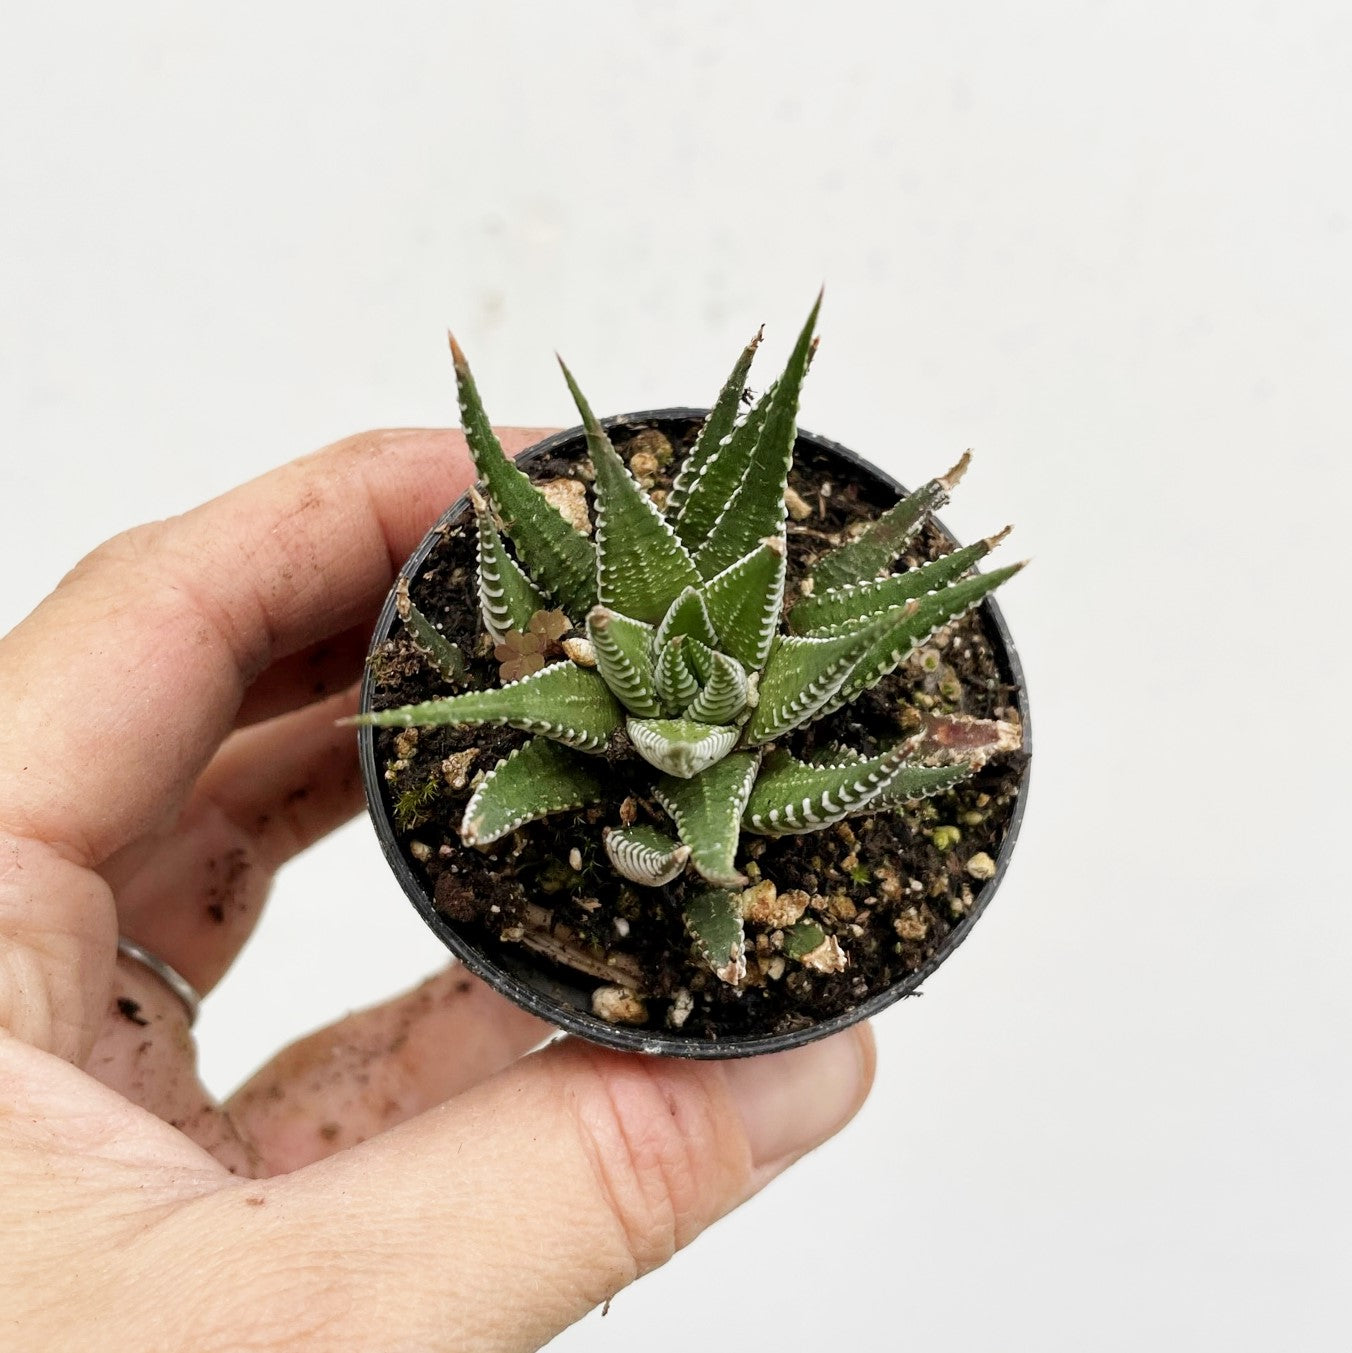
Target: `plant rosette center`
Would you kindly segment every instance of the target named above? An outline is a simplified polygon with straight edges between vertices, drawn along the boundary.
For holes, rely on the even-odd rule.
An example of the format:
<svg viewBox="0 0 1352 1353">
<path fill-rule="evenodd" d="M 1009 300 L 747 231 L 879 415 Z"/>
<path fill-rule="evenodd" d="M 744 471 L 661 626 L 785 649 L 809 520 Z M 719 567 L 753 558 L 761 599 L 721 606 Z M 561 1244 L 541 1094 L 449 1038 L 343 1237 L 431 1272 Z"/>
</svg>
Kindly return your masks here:
<svg viewBox="0 0 1352 1353">
<path fill-rule="evenodd" d="M 463 357 L 455 350 L 463 422 L 481 480 L 465 505 L 447 516 L 402 577 L 370 659 L 363 706 L 377 784 L 368 787 L 421 894 L 424 917 L 478 969 L 506 974 L 505 988 L 540 987 L 577 1032 L 659 1030 L 667 1040 L 761 1041 L 836 1024 L 923 976 L 955 946 L 982 906 L 1016 825 L 1025 768 L 1021 680 L 989 595 L 1020 566 L 975 571 L 1004 533 L 960 549 L 933 520 L 968 461 L 899 499 L 889 482 L 796 428 L 798 392 L 814 349 L 815 308 L 782 374 L 756 402 L 742 402 L 755 339 L 707 413 L 597 422 L 565 368 L 584 426 L 525 455 L 528 475 L 502 455 Z"/>
</svg>

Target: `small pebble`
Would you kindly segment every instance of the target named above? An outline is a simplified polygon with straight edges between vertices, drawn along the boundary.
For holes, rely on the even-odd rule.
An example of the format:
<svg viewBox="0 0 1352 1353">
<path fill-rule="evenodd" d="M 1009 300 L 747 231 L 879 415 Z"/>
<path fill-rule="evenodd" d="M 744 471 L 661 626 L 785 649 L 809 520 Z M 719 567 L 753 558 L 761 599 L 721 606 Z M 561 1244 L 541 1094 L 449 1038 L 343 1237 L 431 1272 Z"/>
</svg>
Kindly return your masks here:
<svg viewBox="0 0 1352 1353">
<path fill-rule="evenodd" d="M 597 659 L 594 647 L 590 640 L 577 636 L 562 640 L 562 647 L 566 656 L 577 665 L 586 668 L 595 668 L 597 664 Z"/>
<path fill-rule="evenodd" d="M 801 918 L 809 902 L 808 895 L 801 890 L 787 890 L 784 894 L 779 894 L 772 880 L 764 880 L 741 892 L 738 901 L 743 919 L 768 928 L 783 928 L 791 925 Z"/>
<path fill-rule="evenodd" d="M 659 468 L 657 457 L 648 451 L 638 451 L 630 457 L 629 467 L 631 472 L 641 485 L 647 487 L 645 480 L 651 482 Z"/>
<path fill-rule="evenodd" d="M 802 965 L 815 971 L 826 974 L 843 971 L 848 966 L 848 959 L 835 936 L 831 935 L 820 945 L 801 958 Z"/>
<path fill-rule="evenodd" d="M 602 985 L 593 990 L 591 1001 L 592 1013 L 610 1023 L 635 1025 L 645 1023 L 648 1017 L 647 1006 L 643 999 L 630 989 L 618 986 Z"/>
<path fill-rule="evenodd" d="M 966 872 L 976 879 L 984 881 L 993 877 L 996 871 L 995 861 L 985 852 L 978 852 L 969 858 L 966 864 Z"/>
<path fill-rule="evenodd" d="M 585 485 L 575 480 L 563 478 L 539 482 L 537 486 L 543 495 L 568 523 L 582 534 L 590 534 L 592 526 L 588 510 Z"/>
<path fill-rule="evenodd" d="M 928 925 L 924 917 L 915 908 L 911 908 L 897 917 L 894 923 L 894 929 L 901 939 L 908 942 L 916 942 L 923 941 L 928 933 Z"/>
<path fill-rule="evenodd" d="M 449 787 L 455 790 L 461 790 L 465 787 L 470 769 L 479 754 L 479 748 L 470 748 L 450 755 L 442 763 L 442 773 Z"/>
<path fill-rule="evenodd" d="M 812 508 L 793 487 L 787 486 L 784 492 L 784 500 L 788 513 L 793 520 L 802 522 L 812 515 Z"/>
<path fill-rule="evenodd" d="M 670 1028 L 677 1029 L 681 1028 L 688 1019 L 694 1008 L 694 1000 L 690 991 L 685 988 L 679 988 L 675 994 L 665 1020 Z"/>
</svg>

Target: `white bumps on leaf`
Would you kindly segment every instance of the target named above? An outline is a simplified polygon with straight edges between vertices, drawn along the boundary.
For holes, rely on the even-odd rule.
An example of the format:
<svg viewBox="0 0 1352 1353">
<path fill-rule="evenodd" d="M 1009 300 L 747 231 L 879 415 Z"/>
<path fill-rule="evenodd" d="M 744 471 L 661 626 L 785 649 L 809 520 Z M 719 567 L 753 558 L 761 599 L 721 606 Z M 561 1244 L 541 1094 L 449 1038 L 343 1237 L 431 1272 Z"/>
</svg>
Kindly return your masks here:
<svg viewBox="0 0 1352 1353">
<path fill-rule="evenodd" d="M 737 661 L 722 653 L 714 652 L 711 656 L 711 674 L 706 683 L 684 712 L 685 718 L 711 724 L 729 724 L 747 708 L 748 683 L 745 671 Z"/>
<path fill-rule="evenodd" d="M 753 751 L 733 752 L 691 779 L 664 777 L 654 787 L 655 796 L 676 823 L 680 837 L 691 849 L 691 865 L 708 881 L 725 887 L 745 884 L 745 876 L 736 868 L 735 857 L 740 839 L 742 816 L 760 765 L 760 754 Z"/>
<path fill-rule="evenodd" d="M 689 846 L 677 843 L 656 829 L 645 825 L 639 825 L 628 828 L 607 829 L 604 834 L 604 842 L 608 857 L 617 872 L 630 881 L 643 886 L 656 887 L 671 882 L 682 872 L 691 853 Z"/>
<path fill-rule="evenodd" d="M 469 493 L 476 514 L 478 535 L 478 590 L 481 614 L 486 629 L 495 642 L 500 642 L 513 630 L 524 631 L 532 615 L 547 604 L 543 595 L 532 583 L 509 553 L 493 521 L 487 502 L 472 486 Z"/>
<path fill-rule="evenodd" d="M 685 636 L 677 635 L 665 644 L 661 649 L 656 662 L 654 681 L 657 694 L 670 711 L 675 712 L 683 709 L 699 694 L 700 686 L 685 653 L 687 646 Z"/>
<path fill-rule="evenodd" d="M 472 691 L 457 696 L 360 715 L 355 722 L 379 726 L 415 727 L 438 726 L 506 725 L 545 736 L 584 751 L 601 752 L 621 726 L 623 712 L 601 677 L 564 660 L 501 687 Z"/>
<path fill-rule="evenodd" d="M 607 685 L 629 712 L 640 717 L 657 717 L 663 712 L 655 688 L 651 649 L 652 627 L 598 605 L 587 616 L 587 634 L 593 646 L 599 672 Z"/>
<path fill-rule="evenodd" d="M 703 957 L 719 979 L 735 987 L 740 986 L 746 977 L 745 932 L 736 897 L 725 889 L 707 889 L 688 900 L 684 914 L 685 922 Z"/>
<path fill-rule="evenodd" d="M 736 743 L 739 732 L 735 728 L 709 725 L 678 719 L 630 719 L 626 726 L 631 743 L 643 758 L 657 769 L 681 779 L 689 779 L 728 754 Z"/>
<path fill-rule="evenodd" d="M 459 832 L 467 845 L 488 845 L 528 822 L 554 813 L 578 809 L 596 802 L 605 795 L 602 781 L 587 759 L 547 739 L 537 737 L 515 750 L 484 777 L 467 804 Z"/>
</svg>

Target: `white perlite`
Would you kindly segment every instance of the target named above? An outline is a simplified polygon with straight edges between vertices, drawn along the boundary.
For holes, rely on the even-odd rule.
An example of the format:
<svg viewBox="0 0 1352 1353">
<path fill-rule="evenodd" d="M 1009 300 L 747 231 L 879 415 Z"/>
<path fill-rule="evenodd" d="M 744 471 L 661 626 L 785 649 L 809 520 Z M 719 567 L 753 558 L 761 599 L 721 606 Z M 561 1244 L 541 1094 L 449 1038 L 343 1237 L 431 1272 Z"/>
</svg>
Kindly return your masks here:
<svg viewBox="0 0 1352 1353">
<path fill-rule="evenodd" d="M 592 525 L 587 505 L 586 486 L 580 481 L 567 478 L 559 478 L 554 480 L 538 481 L 538 486 L 546 500 L 577 530 L 585 535 L 591 533 Z"/>
<path fill-rule="evenodd" d="M 606 985 L 598 987 L 593 991 L 591 1000 L 592 1012 L 601 1019 L 614 1024 L 642 1025 L 647 1021 L 648 1013 L 645 1001 L 630 989 L 619 986 Z"/>
<path fill-rule="evenodd" d="M 996 871 L 996 864 L 987 852 L 978 852 L 969 858 L 966 864 L 966 870 L 971 877 L 983 881 L 992 878 Z"/>
</svg>

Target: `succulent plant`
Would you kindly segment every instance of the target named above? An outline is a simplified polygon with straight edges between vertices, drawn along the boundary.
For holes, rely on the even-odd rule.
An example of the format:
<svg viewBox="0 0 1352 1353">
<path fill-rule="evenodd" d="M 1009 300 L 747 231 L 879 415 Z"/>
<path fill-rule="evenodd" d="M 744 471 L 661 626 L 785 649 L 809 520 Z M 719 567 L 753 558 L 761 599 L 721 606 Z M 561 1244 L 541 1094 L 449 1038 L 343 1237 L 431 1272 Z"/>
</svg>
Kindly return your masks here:
<svg viewBox="0 0 1352 1353">
<path fill-rule="evenodd" d="M 485 846 L 546 815 L 583 809 L 610 797 L 604 756 L 638 756 L 652 769 L 651 794 L 670 818 L 666 830 L 641 822 L 605 829 L 604 849 L 615 871 L 633 884 L 657 888 L 691 871 L 701 884 L 685 891 L 685 920 L 700 952 L 720 978 L 735 985 L 745 972 L 739 848 L 743 835 L 817 832 L 850 816 L 887 811 L 952 787 L 1010 740 L 1007 725 L 933 721 L 872 756 L 840 745 L 802 761 L 783 744 L 789 734 L 846 706 L 890 674 L 936 631 L 971 609 L 1022 566 L 972 572 L 1002 534 L 897 573 L 896 563 L 967 467 L 967 456 L 817 560 L 786 606 L 786 498 L 801 385 L 814 353 L 819 297 L 779 378 L 742 414 L 743 394 L 760 334 L 742 352 L 660 506 L 616 450 L 565 365 L 562 371 L 582 419 L 594 478 L 594 534 L 572 520 L 502 452 L 462 352 L 451 339 L 462 424 L 480 479 L 471 494 L 478 532 L 478 594 L 483 625 L 495 645 L 504 684 L 359 716 L 359 722 L 386 727 L 505 725 L 534 735 L 480 780 L 458 830 L 467 846 Z M 450 686 L 463 683 L 465 667 L 457 652 L 411 602 L 404 586 L 398 601 L 403 624 Z M 807 920 L 787 932 L 789 956 L 819 953 L 824 934 Z"/>
</svg>

